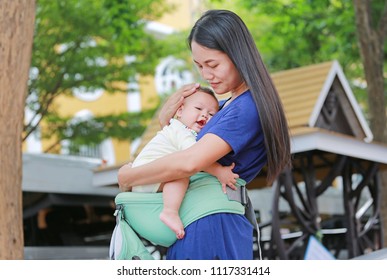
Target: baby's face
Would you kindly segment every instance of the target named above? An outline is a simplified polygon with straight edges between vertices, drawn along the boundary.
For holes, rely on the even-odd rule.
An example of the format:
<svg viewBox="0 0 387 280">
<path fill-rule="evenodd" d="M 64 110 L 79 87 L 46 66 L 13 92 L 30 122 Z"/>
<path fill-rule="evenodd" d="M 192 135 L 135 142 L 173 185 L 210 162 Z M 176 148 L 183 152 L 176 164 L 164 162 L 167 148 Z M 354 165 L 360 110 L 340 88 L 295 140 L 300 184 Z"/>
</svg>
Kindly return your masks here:
<svg viewBox="0 0 387 280">
<path fill-rule="evenodd" d="M 199 91 L 185 98 L 183 105 L 178 109 L 177 114 L 178 119 L 185 125 L 194 131 L 199 132 L 215 113 L 217 113 L 219 108 L 218 101 L 212 96 L 205 92 Z"/>
</svg>

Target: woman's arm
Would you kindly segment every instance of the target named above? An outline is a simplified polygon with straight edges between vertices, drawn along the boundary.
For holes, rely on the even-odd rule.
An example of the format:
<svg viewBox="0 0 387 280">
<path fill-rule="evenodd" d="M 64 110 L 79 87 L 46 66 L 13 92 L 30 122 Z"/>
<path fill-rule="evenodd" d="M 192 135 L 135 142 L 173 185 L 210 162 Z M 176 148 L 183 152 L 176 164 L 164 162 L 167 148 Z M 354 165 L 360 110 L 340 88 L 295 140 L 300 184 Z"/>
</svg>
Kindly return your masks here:
<svg viewBox="0 0 387 280">
<path fill-rule="evenodd" d="M 130 190 L 132 186 L 151 184 L 185 178 L 205 169 L 222 157 L 230 152 L 231 148 L 228 143 L 221 138 L 214 134 L 208 133 L 203 136 L 200 140 L 189 148 L 163 157 L 146 164 L 133 168 L 129 165 L 125 165 L 118 170 L 118 181 L 121 191 L 126 191 Z"/>
<path fill-rule="evenodd" d="M 194 83 L 196 84 L 189 84 L 182 87 L 169 97 L 166 102 L 161 109 L 158 117 L 161 128 L 169 124 L 170 119 L 173 118 L 177 111 L 180 106 L 182 105 L 184 98 L 189 96 L 194 93 L 198 89 L 200 85 L 199 83 Z"/>
</svg>

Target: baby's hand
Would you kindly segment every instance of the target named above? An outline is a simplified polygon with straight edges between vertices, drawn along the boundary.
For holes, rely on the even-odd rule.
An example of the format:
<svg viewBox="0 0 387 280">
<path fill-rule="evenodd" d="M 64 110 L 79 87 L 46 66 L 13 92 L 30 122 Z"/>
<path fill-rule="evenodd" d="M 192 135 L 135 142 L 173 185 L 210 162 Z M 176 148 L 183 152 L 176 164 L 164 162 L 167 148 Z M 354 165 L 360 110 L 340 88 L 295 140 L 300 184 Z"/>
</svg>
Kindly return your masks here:
<svg viewBox="0 0 387 280">
<path fill-rule="evenodd" d="M 235 186 L 237 182 L 236 179 L 240 176 L 232 171 L 235 166 L 235 163 L 233 163 L 229 166 L 223 166 L 221 167 L 221 171 L 218 175 L 217 177 L 220 182 L 221 183 L 223 192 L 226 193 L 227 187 L 229 187 L 234 190 L 235 190 L 238 188 Z"/>
</svg>

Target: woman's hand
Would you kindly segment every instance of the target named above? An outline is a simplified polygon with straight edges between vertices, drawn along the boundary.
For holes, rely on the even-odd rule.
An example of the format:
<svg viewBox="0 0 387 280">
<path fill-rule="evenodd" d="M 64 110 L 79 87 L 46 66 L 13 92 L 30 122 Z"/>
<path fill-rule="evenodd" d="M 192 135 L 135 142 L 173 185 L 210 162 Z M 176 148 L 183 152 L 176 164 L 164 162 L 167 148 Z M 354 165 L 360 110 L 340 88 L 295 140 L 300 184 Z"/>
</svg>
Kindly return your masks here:
<svg viewBox="0 0 387 280">
<path fill-rule="evenodd" d="M 118 182 L 119 188 L 122 192 L 131 191 L 132 186 L 130 186 L 126 183 L 125 182 L 125 176 L 127 176 L 132 167 L 132 162 L 129 163 L 124 165 L 118 170 Z"/>
<path fill-rule="evenodd" d="M 199 83 L 194 83 L 196 84 L 189 84 L 182 87 L 168 98 L 166 102 L 161 109 L 159 113 L 159 122 L 161 127 L 163 127 L 169 124 L 170 119 L 173 118 L 177 111 L 180 106 L 182 105 L 184 98 L 189 96 L 194 93 L 198 89 L 200 85 Z"/>
</svg>

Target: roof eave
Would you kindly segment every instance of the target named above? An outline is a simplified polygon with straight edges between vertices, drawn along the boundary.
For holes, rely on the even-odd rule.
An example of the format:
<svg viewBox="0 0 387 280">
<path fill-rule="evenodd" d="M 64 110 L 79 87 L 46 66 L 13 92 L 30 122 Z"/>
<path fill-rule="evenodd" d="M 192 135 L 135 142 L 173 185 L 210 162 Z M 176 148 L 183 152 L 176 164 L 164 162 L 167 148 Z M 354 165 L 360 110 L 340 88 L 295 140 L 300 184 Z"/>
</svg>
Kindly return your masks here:
<svg viewBox="0 0 387 280">
<path fill-rule="evenodd" d="M 387 164 L 387 146 L 382 144 L 372 143 L 367 142 L 351 137 L 328 131 L 320 130 L 314 130 L 314 131 L 293 136 L 291 142 L 291 149 L 293 154 L 314 150 L 319 150 L 336 154 L 348 156 L 380 163 Z"/>
</svg>

